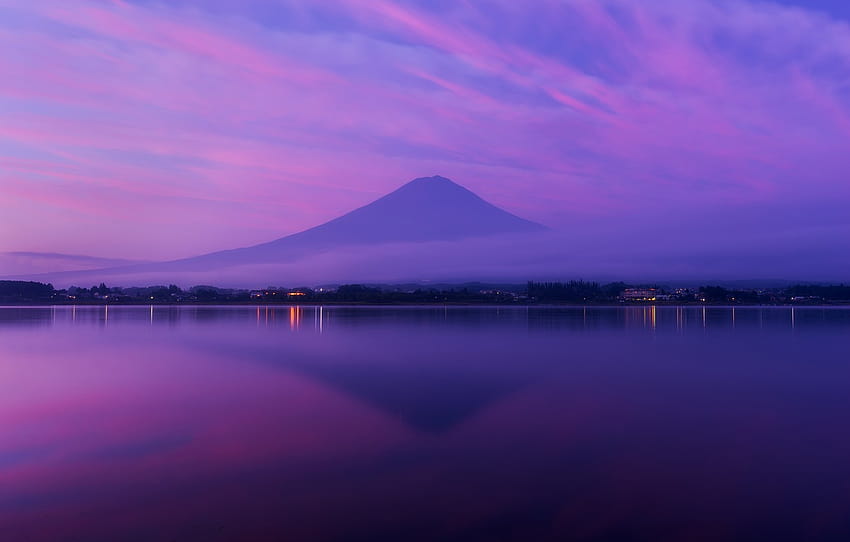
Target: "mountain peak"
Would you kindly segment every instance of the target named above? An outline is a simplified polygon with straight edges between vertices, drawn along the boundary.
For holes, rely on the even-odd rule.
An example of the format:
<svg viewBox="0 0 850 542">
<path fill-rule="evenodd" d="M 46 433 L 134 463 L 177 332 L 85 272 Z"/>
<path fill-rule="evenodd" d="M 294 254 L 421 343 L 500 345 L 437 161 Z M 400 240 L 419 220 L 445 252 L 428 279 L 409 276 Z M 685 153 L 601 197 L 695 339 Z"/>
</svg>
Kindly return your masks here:
<svg viewBox="0 0 850 542">
<path fill-rule="evenodd" d="M 421 177 L 413 180 L 398 188 L 395 192 L 410 190 L 416 190 L 442 192 L 449 192 L 453 190 L 459 192 L 465 192 L 472 194 L 469 190 L 449 179 L 438 175 L 428 177 Z"/>
<path fill-rule="evenodd" d="M 439 183 L 461 186 L 451 180 L 445 177 L 438 175 L 434 175 L 429 177 L 423 177 L 417 178 L 407 183 L 408 185 L 416 183 L 419 184 L 427 183 L 432 184 L 439 184 Z"/>
</svg>

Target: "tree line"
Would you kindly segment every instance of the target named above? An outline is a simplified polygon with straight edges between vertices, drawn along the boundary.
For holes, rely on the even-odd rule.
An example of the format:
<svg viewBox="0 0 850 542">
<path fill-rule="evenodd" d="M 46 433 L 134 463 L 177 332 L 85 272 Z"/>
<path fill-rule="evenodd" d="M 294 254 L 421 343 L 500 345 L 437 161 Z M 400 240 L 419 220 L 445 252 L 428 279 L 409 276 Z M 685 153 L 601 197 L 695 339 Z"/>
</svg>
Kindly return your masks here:
<svg viewBox="0 0 850 542">
<path fill-rule="evenodd" d="M 750 304 L 841 302 L 850 302 L 850 285 L 825 285 L 799 284 L 785 288 L 767 289 L 730 289 L 720 286 L 707 286 L 671 290 L 655 285 L 630 285 L 623 282 L 601 283 L 579 280 L 565 282 L 528 282 L 524 285 L 493 287 L 483 285 L 431 288 L 351 284 L 328 288 L 292 288 L 272 287 L 256 290 L 230 289 L 201 285 L 185 289 L 173 284 L 142 287 L 110 287 L 103 283 L 88 288 L 74 286 L 57 291 L 52 284 L 23 281 L 0 281 L 0 303 L 41 303 L 68 304 L 72 303 L 163 304 L 198 303 L 467 303 L 533 304 L 538 303 L 607 303 L 628 302 L 628 297 L 622 295 L 630 288 L 650 290 L 657 301 L 679 303 Z"/>
</svg>

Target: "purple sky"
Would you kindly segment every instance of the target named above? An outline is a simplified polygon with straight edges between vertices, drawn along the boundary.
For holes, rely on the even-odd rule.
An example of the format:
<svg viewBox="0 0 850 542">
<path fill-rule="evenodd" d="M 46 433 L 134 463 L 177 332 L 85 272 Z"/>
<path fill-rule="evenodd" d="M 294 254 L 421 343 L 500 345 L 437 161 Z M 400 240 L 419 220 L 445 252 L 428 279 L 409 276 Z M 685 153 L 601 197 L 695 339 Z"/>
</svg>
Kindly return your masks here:
<svg viewBox="0 0 850 542">
<path fill-rule="evenodd" d="M 850 221 L 850 12 L 847 1 L 651 0 L 418 0 L 275 0 L 134 1 L 0 0 L 0 251 L 45 251 L 147 259 L 173 258 L 261 242 L 309 227 L 370 201 L 417 176 L 444 174 L 511 212 L 556 228 L 646 228 L 687 244 L 697 230 L 716 243 L 742 234 L 778 236 L 768 242 L 819 237 L 845 241 Z"/>
</svg>

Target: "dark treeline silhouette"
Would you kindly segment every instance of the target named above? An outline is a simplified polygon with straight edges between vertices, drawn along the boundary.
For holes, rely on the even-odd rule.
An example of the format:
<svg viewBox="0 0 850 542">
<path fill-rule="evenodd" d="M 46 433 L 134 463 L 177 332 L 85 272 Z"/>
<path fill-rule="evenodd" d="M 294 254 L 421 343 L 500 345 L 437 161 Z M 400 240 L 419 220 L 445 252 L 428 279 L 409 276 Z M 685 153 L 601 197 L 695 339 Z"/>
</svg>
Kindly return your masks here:
<svg viewBox="0 0 850 542">
<path fill-rule="evenodd" d="M 142 287 L 110 287 L 103 283 L 88 288 L 74 286 L 58 291 L 51 284 L 17 281 L 0 281 L 0 304 L 26 303 L 41 304 L 95 304 L 268 303 L 338 303 L 383 304 L 448 303 L 469 304 L 585 304 L 639 303 L 716 304 L 850 303 L 850 285 L 796 285 L 786 288 L 760 289 L 728 289 L 719 285 L 671 289 L 657 286 L 631 285 L 621 282 L 605 284 L 575 280 L 567 282 L 529 282 L 524 285 L 490 285 L 479 283 L 425 287 L 414 285 L 372 285 L 352 284 L 321 288 L 294 288 L 272 287 L 257 290 L 229 289 L 206 285 L 194 286 L 185 290 L 174 284 Z"/>
<path fill-rule="evenodd" d="M 186 290 L 175 285 L 139 287 L 110 287 L 102 283 L 89 288 L 74 286 L 64 290 L 55 290 L 51 284 L 0 281 L 0 303 L 109 304 L 252 303 L 448 303 L 516 303 L 527 299 L 521 286 L 508 290 L 475 287 L 423 288 L 376 287 L 357 284 L 343 285 L 332 288 L 291 288 L 272 287 L 256 290 L 227 289 L 206 285 L 194 286 Z"/>
<path fill-rule="evenodd" d="M 427 288 L 422 287 L 402 289 L 390 286 L 371 286 L 356 284 L 350 284 L 332 288 L 298 288 L 290 290 L 264 290 L 252 292 L 252 298 L 275 301 L 283 298 L 293 302 L 352 303 L 385 303 L 389 304 L 420 303 L 513 303 L 528 299 L 520 287 L 511 290 L 461 287 Z"/>
<path fill-rule="evenodd" d="M 788 295 L 795 297 L 808 297 L 819 298 L 827 300 L 844 301 L 850 301 L 850 285 L 841 284 L 839 285 L 808 285 L 798 284 L 787 289 Z"/>
<path fill-rule="evenodd" d="M 771 303 L 774 296 L 770 293 L 755 290 L 732 290 L 717 286 L 703 286 L 698 289 L 700 301 L 712 303 Z"/>
<path fill-rule="evenodd" d="M 300 288 L 284 293 L 293 302 L 352 303 L 380 303 L 393 304 L 416 303 L 515 303 L 527 300 L 526 296 L 520 292 L 495 289 L 478 290 L 462 287 L 444 289 L 432 288 L 418 288 L 411 290 L 403 290 L 353 284 L 339 286 L 338 288 L 316 290 L 308 288 Z"/>
<path fill-rule="evenodd" d="M 47 301 L 52 299 L 55 293 L 54 287 L 50 284 L 45 284 L 37 282 L 17 281 L 0 281 L 0 302 L 31 301 Z"/>
<path fill-rule="evenodd" d="M 527 290 L 529 297 L 542 301 L 563 302 L 583 302 L 599 300 L 602 296 L 602 289 L 597 282 L 574 281 L 568 282 L 537 282 L 529 281 L 527 285 Z"/>
</svg>

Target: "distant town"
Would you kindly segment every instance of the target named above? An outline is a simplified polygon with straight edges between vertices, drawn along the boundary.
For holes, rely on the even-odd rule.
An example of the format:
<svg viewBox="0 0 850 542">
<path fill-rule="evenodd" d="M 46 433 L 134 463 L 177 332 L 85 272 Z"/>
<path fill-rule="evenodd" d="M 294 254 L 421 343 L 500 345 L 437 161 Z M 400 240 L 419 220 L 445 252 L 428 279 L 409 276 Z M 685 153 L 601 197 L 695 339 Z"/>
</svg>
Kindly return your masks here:
<svg viewBox="0 0 850 542">
<path fill-rule="evenodd" d="M 469 283 L 424 286 L 420 284 L 371 285 L 353 284 L 311 288 L 270 287 L 262 289 L 233 289 L 202 285 L 184 289 L 175 285 L 138 287 L 110 287 L 103 283 L 94 286 L 57 289 L 50 284 L 25 281 L 0 281 L 0 304 L 55 304 L 59 305 L 120 304 L 347 304 L 637 304 L 721 304 L 725 305 L 850 304 L 850 285 L 799 284 L 782 288 L 762 288 L 732 289 L 719 286 L 703 286 L 688 288 L 672 288 L 656 285 L 633 285 L 622 282 L 603 284 L 585 281 L 553 282 L 528 282 L 524 284 L 501 284 Z"/>
</svg>

